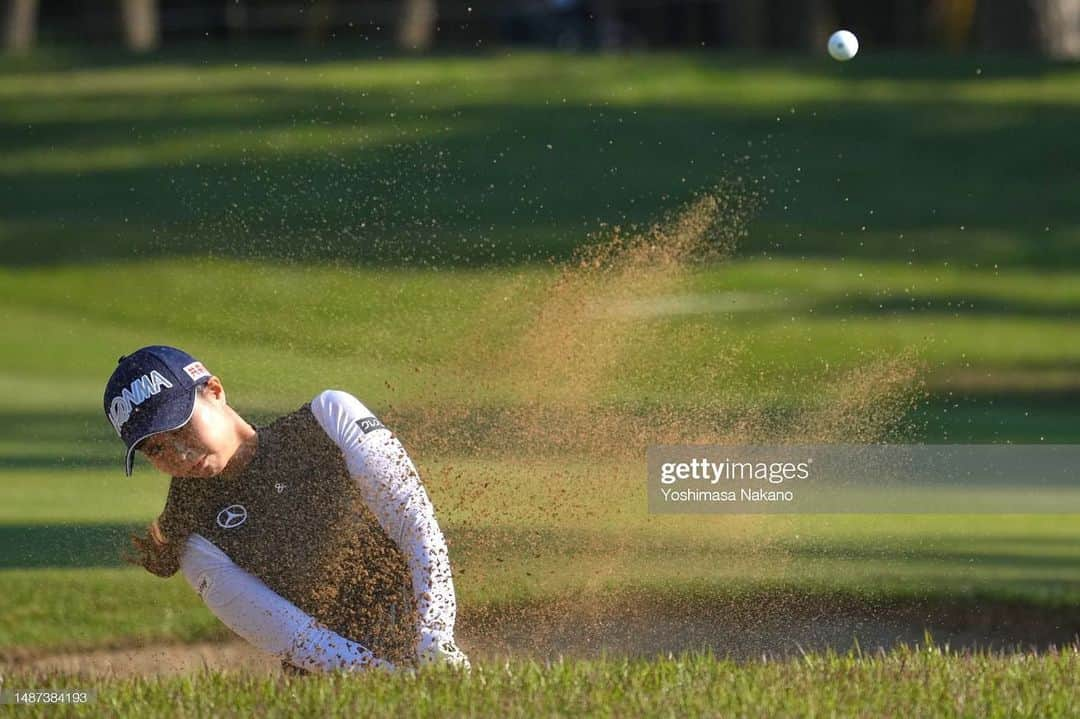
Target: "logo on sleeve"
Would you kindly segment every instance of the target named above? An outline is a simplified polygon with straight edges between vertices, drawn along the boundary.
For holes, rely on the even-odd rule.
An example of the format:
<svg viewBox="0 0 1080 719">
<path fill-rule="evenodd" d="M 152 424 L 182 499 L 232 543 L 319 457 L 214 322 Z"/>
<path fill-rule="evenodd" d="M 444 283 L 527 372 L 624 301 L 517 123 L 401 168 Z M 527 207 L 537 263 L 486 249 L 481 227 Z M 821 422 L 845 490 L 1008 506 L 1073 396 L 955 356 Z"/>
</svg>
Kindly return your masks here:
<svg viewBox="0 0 1080 719">
<path fill-rule="evenodd" d="M 376 430 L 385 428 L 383 424 L 374 416 L 362 418 L 357 420 L 355 424 L 366 434 Z"/>
<path fill-rule="evenodd" d="M 223 509 L 218 513 L 216 521 L 219 526 L 226 529 L 236 528 L 245 522 L 247 518 L 247 511 L 245 507 L 238 504 L 234 504 Z"/>
</svg>

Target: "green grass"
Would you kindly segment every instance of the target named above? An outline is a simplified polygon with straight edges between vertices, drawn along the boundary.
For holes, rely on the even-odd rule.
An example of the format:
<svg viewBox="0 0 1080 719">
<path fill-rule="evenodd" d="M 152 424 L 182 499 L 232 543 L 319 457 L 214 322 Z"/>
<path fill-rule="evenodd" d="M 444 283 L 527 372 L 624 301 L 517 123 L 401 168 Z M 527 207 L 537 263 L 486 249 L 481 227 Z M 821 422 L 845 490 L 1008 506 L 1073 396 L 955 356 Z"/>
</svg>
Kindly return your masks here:
<svg viewBox="0 0 1080 719">
<path fill-rule="evenodd" d="M 745 248 L 755 253 L 1010 265 L 1075 268 L 1079 219 L 1069 158 L 1080 154 L 1076 133 L 1080 72 L 1074 66 L 1015 62 L 992 58 L 866 57 L 857 66 L 802 59 L 756 60 L 704 53 L 572 57 L 524 53 L 509 56 L 379 60 L 307 53 L 300 58 L 254 53 L 228 58 L 200 53 L 201 58 L 72 68 L 0 63 L 0 147 L 13 188 L 0 199 L 0 260 L 27 265 L 212 251 L 220 255 L 418 264 L 509 263 L 565 254 L 600 223 L 646 221 L 699 188 L 740 175 L 746 188 L 769 200 Z"/>
<path fill-rule="evenodd" d="M 307 400 L 323 387 L 342 382 L 371 402 L 463 401 L 502 401 L 514 390 L 490 373 L 485 354 L 514 340 L 545 297 L 551 271 L 415 270 L 290 266 L 201 258 L 45 269 L 0 270 L 0 298 L 6 309 L 0 327 L 8 337 L 34 337 L 34 342 L 9 346 L 0 366 L 0 387 L 9 387 L 4 406 L 30 413 L 75 405 L 92 413 L 101 384 L 121 350 L 163 336 L 204 356 L 235 393 L 237 405 L 275 412 Z M 736 261 L 693 272 L 675 294 L 644 299 L 639 306 L 610 306 L 656 333 L 625 360 L 633 365 L 609 391 L 610 397 L 644 402 L 661 387 L 665 401 L 692 400 L 697 392 L 681 380 L 736 352 L 727 373 L 743 393 L 762 388 L 758 376 L 767 371 L 766 390 L 807 391 L 806 377 L 855 368 L 876 354 L 916 353 L 933 388 L 985 392 L 1072 388 L 1080 379 L 1080 324 L 1072 317 L 1080 302 L 1071 273 L 1047 280 L 1040 272 L 921 267 L 869 261 L 828 263 L 757 259 Z M 1029 411 L 1053 411 L 1052 402 L 1030 403 Z M 123 277 L 124 293 L 114 291 Z"/>
<path fill-rule="evenodd" d="M 414 676 L 326 676 L 285 680 L 256 676 L 202 673 L 191 677 L 85 680 L 76 688 L 95 691 L 93 710 L 120 717 L 167 713 L 177 716 L 296 716 L 534 716 L 888 716 L 902 707 L 906 717 L 1055 717 L 1072 715 L 1080 694 L 1073 679 L 1080 668 L 1080 655 L 1073 649 L 1039 655 L 959 654 L 934 646 L 922 650 L 901 649 L 882 655 L 808 655 L 800 660 L 736 663 L 701 653 L 654 660 L 561 660 L 544 663 L 518 660 L 504 665 L 477 665 L 466 678 L 446 669 L 426 670 Z M 61 677 L 28 680 L 10 676 L 3 689 L 72 689 L 71 678 Z M 19 707 L 20 715 L 51 717 L 56 707 Z"/>
<path fill-rule="evenodd" d="M 606 493 L 558 494 L 569 480 L 605 469 L 559 474 L 575 457 L 548 457 L 539 469 L 496 456 L 445 456 L 410 444 L 411 418 L 434 405 L 466 403 L 492 412 L 519 399 L 514 377 L 493 368 L 489 356 L 514 343 L 547 294 L 552 270 L 540 260 L 564 257 L 606 225 L 651 222 L 696 193 L 725 181 L 762 206 L 728 218 L 748 231 L 733 262 L 696 268 L 663 295 L 597 308 L 596 327 L 622 316 L 636 341 L 592 398 L 643 408 L 715 401 L 758 408 L 813 401 L 844 385 L 845 373 L 883 356 L 913 352 L 931 395 L 906 418 L 904 438 L 935 442 L 1076 442 L 1080 427 L 1074 400 L 1080 381 L 1080 211 L 1077 175 L 1080 69 L 996 58 L 868 57 L 850 65 L 701 54 L 473 57 L 380 60 L 326 55 L 300 59 L 257 49 L 234 57 L 164 55 L 153 61 L 0 60 L 0 178 L 0 333 L 12 340 L 0 346 L 0 647 L 64 647 L 222 637 L 221 629 L 179 577 L 164 581 L 118 564 L 125 533 L 160 512 L 166 484 L 141 463 L 134 479 L 122 478 L 120 446 L 101 413 L 101 389 L 119 354 L 158 341 L 186 347 L 223 378 L 231 403 L 254 422 L 292 409 L 327 387 L 347 388 L 379 412 L 396 412 L 451 539 L 463 611 L 607 591 L 797 592 L 1069 605 L 1080 596 L 1077 532 L 1073 517 L 664 517 L 647 515 L 637 465 L 620 468 Z M 481 502 L 468 502 L 460 487 L 490 480 Z"/>
</svg>

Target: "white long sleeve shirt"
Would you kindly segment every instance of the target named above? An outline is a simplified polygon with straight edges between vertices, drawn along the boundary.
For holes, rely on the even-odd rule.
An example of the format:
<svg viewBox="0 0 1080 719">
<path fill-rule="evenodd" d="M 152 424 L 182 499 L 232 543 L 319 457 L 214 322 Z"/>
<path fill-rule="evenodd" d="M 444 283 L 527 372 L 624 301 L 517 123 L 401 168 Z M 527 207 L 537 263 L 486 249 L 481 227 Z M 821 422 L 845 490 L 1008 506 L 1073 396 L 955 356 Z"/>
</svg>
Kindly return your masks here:
<svg viewBox="0 0 1080 719">
<path fill-rule="evenodd" d="M 453 637 L 456 614 L 456 602 L 446 544 L 417 471 L 401 444 L 358 399 L 344 391 L 326 390 L 311 400 L 311 410 L 321 427 L 340 449 L 364 502 L 405 558 L 410 571 L 419 619 L 418 636 L 421 653 Z M 357 669 L 391 666 L 362 645 L 331 631 L 235 563 L 219 548 L 197 532 L 188 536 L 180 561 L 181 572 L 214 614 L 231 629 L 252 644 L 301 668 L 323 672 L 338 668 Z"/>
</svg>

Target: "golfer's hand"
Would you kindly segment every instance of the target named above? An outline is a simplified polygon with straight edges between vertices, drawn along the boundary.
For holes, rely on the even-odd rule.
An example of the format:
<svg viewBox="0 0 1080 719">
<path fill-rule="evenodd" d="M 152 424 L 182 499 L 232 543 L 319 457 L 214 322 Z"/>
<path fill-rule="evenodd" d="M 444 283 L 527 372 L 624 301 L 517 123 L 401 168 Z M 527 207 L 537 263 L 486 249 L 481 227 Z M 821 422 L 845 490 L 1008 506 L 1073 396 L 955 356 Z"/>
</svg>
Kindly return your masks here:
<svg viewBox="0 0 1080 719">
<path fill-rule="evenodd" d="M 470 670 L 471 666 L 467 657 L 456 645 L 451 634 L 426 630 L 422 630 L 418 650 L 418 657 L 420 665 L 439 663 L 444 663 Z"/>
</svg>

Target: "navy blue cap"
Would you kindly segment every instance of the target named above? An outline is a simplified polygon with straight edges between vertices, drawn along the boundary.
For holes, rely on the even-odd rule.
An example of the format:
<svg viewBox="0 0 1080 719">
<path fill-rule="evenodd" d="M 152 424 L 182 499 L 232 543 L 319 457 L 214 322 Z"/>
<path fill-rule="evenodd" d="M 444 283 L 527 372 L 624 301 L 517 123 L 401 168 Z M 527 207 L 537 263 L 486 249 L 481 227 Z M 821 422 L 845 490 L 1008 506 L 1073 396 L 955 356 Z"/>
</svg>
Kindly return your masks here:
<svg viewBox="0 0 1080 719">
<path fill-rule="evenodd" d="M 119 357 L 117 366 L 107 384 L 104 396 L 105 414 L 127 447 L 125 462 L 125 475 L 131 476 L 135 447 L 139 442 L 153 435 L 182 427 L 189 421 L 193 413 L 198 386 L 207 382 L 212 375 L 200 362 L 182 350 L 164 345 L 142 347 L 131 354 Z"/>
</svg>

